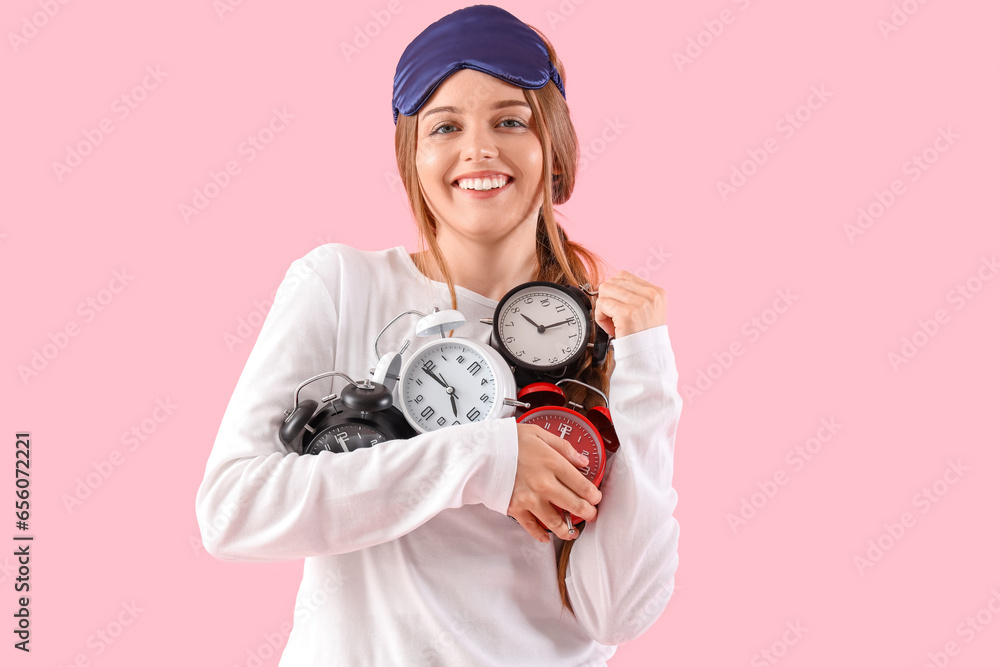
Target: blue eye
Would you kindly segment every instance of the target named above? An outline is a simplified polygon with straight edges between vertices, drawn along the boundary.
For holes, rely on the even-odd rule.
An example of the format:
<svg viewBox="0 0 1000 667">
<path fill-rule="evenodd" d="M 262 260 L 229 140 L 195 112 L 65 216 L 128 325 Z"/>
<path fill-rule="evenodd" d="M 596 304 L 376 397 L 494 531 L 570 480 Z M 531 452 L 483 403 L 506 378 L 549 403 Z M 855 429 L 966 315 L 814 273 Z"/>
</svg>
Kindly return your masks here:
<svg viewBox="0 0 1000 667">
<path fill-rule="evenodd" d="M 498 124 L 506 129 L 511 129 L 518 127 L 527 128 L 528 126 L 521 121 L 515 118 L 507 118 L 500 121 Z M 444 123 L 434 129 L 430 134 L 449 134 L 454 132 L 440 132 L 444 128 L 455 128 L 455 126 L 449 123 Z M 514 125 L 502 125 L 505 123 L 514 123 Z"/>
</svg>

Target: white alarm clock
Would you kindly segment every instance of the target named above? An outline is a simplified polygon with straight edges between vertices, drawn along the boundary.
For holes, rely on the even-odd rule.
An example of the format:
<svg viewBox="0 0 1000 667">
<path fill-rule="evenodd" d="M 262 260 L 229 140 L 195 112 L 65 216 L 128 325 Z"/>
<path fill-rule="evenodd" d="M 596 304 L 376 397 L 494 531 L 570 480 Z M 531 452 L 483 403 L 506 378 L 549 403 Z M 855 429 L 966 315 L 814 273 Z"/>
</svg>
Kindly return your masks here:
<svg viewBox="0 0 1000 667">
<path fill-rule="evenodd" d="M 445 310 L 426 315 L 417 323 L 416 334 L 422 337 L 441 335 L 439 339 L 431 341 L 414 351 L 403 365 L 399 375 L 398 406 L 411 426 L 419 432 L 427 432 L 450 426 L 513 416 L 516 407 L 526 405 L 516 400 L 517 388 L 511 369 L 497 351 L 488 345 L 471 339 L 444 336 L 444 332 L 455 329 L 465 324 L 465 317 L 456 310 Z"/>
</svg>

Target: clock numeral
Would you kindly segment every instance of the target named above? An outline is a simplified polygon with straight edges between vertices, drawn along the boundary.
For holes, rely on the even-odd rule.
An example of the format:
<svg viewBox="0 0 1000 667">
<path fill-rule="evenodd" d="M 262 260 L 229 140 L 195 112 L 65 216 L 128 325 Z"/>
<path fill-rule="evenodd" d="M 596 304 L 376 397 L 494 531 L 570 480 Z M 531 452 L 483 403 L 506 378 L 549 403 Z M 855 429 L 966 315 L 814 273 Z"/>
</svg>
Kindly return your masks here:
<svg viewBox="0 0 1000 667">
<path fill-rule="evenodd" d="M 372 439 L 370 443 L 370 446 L 374 446 L 374 445 L 378 444 L 379 440 L 377 439 Z"/>
<path fill-rule="evenodd" d="M 433 371 L 435 367 L 435 362 L 432 360 L 428 360 L 421 366 L 425 369 L 429 371 Z"/>
<path fill-rule="evenodd" d="M 440 416 L 436 422 L 439 426 L 444 426 L 447 422 L 446 418 L 442 416 L 441 418 Z"/>
<path fill-rule="evenodd" d="M 448 360 L 442 353 L 441 357 L 443 360 L 447 362 Z"/>
<path fill-rule="evenodd" d="M 488 402 L 490 398 L 489 394 L 484 393 L 480 398 L 482 402 L 486 403 Z"/>
<path fill-rule="evenodd" d="M 510 344 L 514 343 L 515 339 L 512 335 L 511 337 L 507 337 L 505 340 L 506 343 Z"/>
<path fill-rule="evenodd" d="M 514 324 L 512 320 L 508 320 L 510 321 L 507 321 L 506 326 L 514 326 Z"/>
<path fill-rule="evenodd" d="M 428 406 L 420 413 L 422 418 L 427 419 L 431 417 L 435 412 L 432 406 Z"/>
<path fill-rule="evenodd" d="M 467 414 L 466 416 L 470 421 L 474 421 L 478 419 L 481 415 L 480 411 L 476 408 L 472 408 Z"/>
<path fill-rule="evenodd" d="M 536 363 L 542 360 L 541 359 L 541 358 L 534 357 L 532 363 Z"/>
<path fill-rule="evenodd" d="M 577 333 L 574 333 L 570 335 L 569 338 L 572 338 L 577 336 Z"/>
<path fill-rule="evenodd" d="M 548 298 L 544 298 L 540 300 L 540 304 L 544 307 L 548 307 L 550 304 L 550 302 Z"/>
<path fill-rule="evenodd" d="M 464 363 L 464 357 L 461 355 L 460 354 L 457 358 L 457 362 L 460 363 Z"/>
<path fill-rule="evenodd" d="M 561 304 L 556 307 L 556 311 L 558 312 L 562 312 L 567 309 L 566 308 L 565 305 L 563 305 Z"/>
<path fill-rule="evenodd" d="M 531 297 L 525 297 L 524 302 L 525 304 L 529 304 L 533 303 L 533 298 Z"/>
<path fill-rule="evenodd" d="M 460 425 L 460 423 L 457 419 L 456 421 L 454 421 L 452 425 Z"/>
<path fill-rule="evenodd" d="M 525 354 L 525 351 L 523 350 L 516 352 L 516 356 L 521 357 Z"/>
<path fill-rule="evenodd" d="M 477 362 L 473 362 L 467 369 L 473 376 L 477 375 L 483 367 Z"/>
<path fill-rule="evenodd" d="M 520 308 L 515 306 L 511 308 L 510 313 L 513 314 L 520 312 Z"/>
<path fill-rule="evenodd" d="M 562 348 L 561 351 L 564 354 L 568 354 L 571 352 L 571 348 Z"/>
<path fill-rule="evenodd" d="M 418 395 L 414 398 L 414 402 L 419 403 L 423 401 L 424 399 L 423 395 L 421 394 L 422 395 Z"/>
<path fill-rule="evenodd" d="M 420 378 L 416 378 L 414 379 L 415 383 L 419 386 L 422 386 L 423 383 L 421 379 Z"/>
<path fill-rule="evenodd" d="M 488 384 L 491 381 L 487 378 L 483 378 L 481 381 L 481 386 Z"/>
<path fill-rule="evenodd" d="M 558 361 L 558 357 L 550 357 L 549 359 L 549 363 L 557 363 Z"/>
</svg>

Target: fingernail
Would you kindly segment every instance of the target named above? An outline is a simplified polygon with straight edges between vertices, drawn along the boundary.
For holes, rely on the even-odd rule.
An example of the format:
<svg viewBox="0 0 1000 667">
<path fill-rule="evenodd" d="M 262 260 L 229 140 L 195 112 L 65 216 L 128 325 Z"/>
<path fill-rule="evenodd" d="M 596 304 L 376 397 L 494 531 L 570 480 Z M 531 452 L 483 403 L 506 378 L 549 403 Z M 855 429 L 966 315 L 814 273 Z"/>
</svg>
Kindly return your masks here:
<svg viewBox="0 0 1000 667">
<path fill-rule="evenodd" d="M 589 462 L 589 457 L 583 454 L 578 452 L 578 459 L 582 462 Z"/>
</svg>

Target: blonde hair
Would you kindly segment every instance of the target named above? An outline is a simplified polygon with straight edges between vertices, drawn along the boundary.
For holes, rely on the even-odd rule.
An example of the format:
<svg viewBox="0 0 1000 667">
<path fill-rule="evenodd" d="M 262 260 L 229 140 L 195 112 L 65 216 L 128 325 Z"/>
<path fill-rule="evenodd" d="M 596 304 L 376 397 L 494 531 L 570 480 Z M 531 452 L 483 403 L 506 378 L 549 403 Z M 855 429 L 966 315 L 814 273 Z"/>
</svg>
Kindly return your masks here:
<svg viewBox="0 0 1000 667">
<path fill-rule="evenodd" d="M 537 124 L 542 144 L 544 197 L 536 225 L 536 272 L 532 279 L 572 285 L 590 284 L 594 290 L 604 279 L 604 264 L 596 254 L 570 240 L 555 219 L 554 204 L 561 204 L 568 200 L 573 191 L 579 151 L 579 144 L 566 101 L 555 85 L 550 81 L 540 90 L 524 89 L 524 94 Z M 436 222 L 421 190 L 416 167 L 417 115 L 407 116 L 400 114 L 396 125 L 395 142 L 398 169 L 405 188 L 416 224 L 421 245 L 428 249 L 435 264 L 449 287 L 453 308 L 457 308 L 457 296 L 447 263 L 436 238 Z M 581 370 L 575 377 L 607 394 L 611 372 L 614 367 L 613 354 L 609 349 L 607 362 L 600 368 L 593 367 L 590 350 L 583 357 Z M 566 541 L 557 558 L 557 579 L 562 605 L 573 614 L 565 583 L 565 578 L 574 541 Z M 577 385 L 570 384 L 565 390 L 568 399 L 588 407 L 603 403 L 599 398 Z M 563 66 L 549 40 L 531 25 L 548 48 L 549 58 L 565 83 L 566 77 Z M 426 274 L 426 266 L 420 269 Z"/>
</svg>

